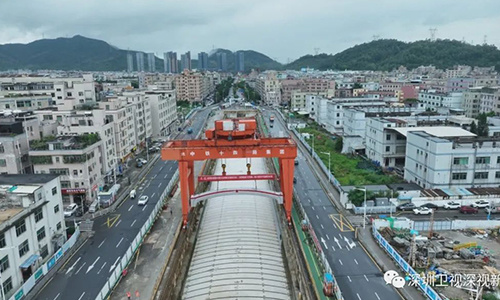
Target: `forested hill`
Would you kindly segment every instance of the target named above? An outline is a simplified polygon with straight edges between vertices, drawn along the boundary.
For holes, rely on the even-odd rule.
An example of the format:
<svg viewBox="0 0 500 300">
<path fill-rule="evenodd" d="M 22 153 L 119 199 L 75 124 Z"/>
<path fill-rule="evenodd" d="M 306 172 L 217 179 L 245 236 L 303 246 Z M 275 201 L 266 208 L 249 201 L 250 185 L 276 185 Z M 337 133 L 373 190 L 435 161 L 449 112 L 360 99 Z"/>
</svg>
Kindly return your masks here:
<svg viewBox="0 0 500 300">
<path fill-rule="evenodd" d="M 332 69 L 337 70 L 391 70 L 400 66 L 404 66 L 410 69 L 418 67 L 422 65 L 432 65 L 442 69 L 451 68 L 456 65 L 461 65 L 480 66 L 484 67 L 495 66 L 496 70 L 500 70 L 500 51 L 497 47 L 490 45 L 473 45 L 454 40 L 420 41 L 406 43 L 397 40 L 389 39 L 385 39 L 357 45 L 334 55 L 329 54 L 309 55 L 304 56 L 286 66 L 287 69 L 293 69 L 297 70 L 307 67 L 322 70 Z"/>
</svg>

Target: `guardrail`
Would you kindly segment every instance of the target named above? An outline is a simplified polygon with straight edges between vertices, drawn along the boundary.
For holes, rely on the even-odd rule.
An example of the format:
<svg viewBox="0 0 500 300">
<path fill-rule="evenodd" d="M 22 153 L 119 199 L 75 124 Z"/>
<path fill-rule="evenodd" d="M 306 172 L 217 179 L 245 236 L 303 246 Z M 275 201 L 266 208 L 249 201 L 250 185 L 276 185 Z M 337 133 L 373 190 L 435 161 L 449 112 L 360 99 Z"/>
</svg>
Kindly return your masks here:
<svg viewBox="0 0 500 300">
<path fill-rule="evenodd" d="M 177 182 L 179 175 L 178 170 L 176 172 L 163 192 L 160 197 L 160 201 L 158 201 L 155 207 L 145 223 L 141 228 L 139 232 L 132 242 L 130 246 L 125 253 L 106 283 L 97 296 L 95 300 L 100 300 L 107 299 L 108 296 L 120 279 L 123 271 L 129 264 L 137 250 L 142 243 L 145 237 L 149 232 L 160 212 L 166 200 L 167 196 L 171 190 Z"/>
<path fill-rule="evenodd" d="M 366 209 L 366 213 L 369 214 L 389 213 L 395 213 L 396 211 L 396 206 L 392 205 L 394 206 L 367 206 Z M 355 214 L 364 214 L 365 209 L 366 208 L 362 206 L 360 207 L 354 207 L 353 209 Z"/>
<path fill-rule="evenodd" d="M 32 276 L 27 279 L 24 283 L 8 300 L 18 300 L 25 296 L 34 288 L 37 283 L 41 281 L 43 277 L 47 275 L 63 257 L 75 244 L 77 240 L 80 235 L 80 231 L 78 226 L 75 231 L 71 237 L 64 243 L 60 249 L 53 254 L 51 258 L 34 272 Z"/>
<path fill-rule="evenodd" d="M 411 278 L 417 281 L 416 287 L 417 285 L 429 299 L 434 300 L 443 300 L 434 289 L 425 282 L 420 276 L 398 253 L 384 238 L 377 230 L 375 227 L 372 227 L 372 233 L 376 240 L 379 244 L 389 255 L 399 266 L 403 271 L 409 274 Z"/>
</svg>

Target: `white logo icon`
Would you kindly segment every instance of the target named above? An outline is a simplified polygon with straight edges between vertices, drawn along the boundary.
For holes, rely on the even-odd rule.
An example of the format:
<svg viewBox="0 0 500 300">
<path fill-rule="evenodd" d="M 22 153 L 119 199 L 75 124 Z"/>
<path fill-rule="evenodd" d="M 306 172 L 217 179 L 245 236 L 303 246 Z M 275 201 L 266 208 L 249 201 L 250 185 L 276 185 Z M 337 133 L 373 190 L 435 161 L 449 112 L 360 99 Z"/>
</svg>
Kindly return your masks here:
<svg viewBox="0 0 500 300">
<path fill-rule="evenodd" d="M 390 284 L 397 288 L 401 288 L 404 287 L 405 283 L 405 279 L 399 275 L 396 271 L 392 270 L 390 270 L 384 273 L 384 282 L 385 280 L 386 284 Z"/>
</svg>

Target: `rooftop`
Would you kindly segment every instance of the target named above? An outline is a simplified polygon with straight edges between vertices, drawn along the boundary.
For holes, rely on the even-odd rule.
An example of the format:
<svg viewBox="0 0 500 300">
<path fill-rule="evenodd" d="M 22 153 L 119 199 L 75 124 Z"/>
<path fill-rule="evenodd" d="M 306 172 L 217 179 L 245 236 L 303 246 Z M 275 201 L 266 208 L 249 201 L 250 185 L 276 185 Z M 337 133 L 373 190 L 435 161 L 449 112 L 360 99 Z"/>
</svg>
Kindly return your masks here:
<svg viewBox="0 0 500 300">
<path fill-rule="evenodd" d="M 401 134 L 407 138 L 408 132 L 415 131 L 422 131 L 427 133 L 430 135 L 437 137 L 475 137 L 476 135 L 470 132 L 459 127 L 441 126 L 426 126 L 422 127 L 408 127 L 386 128 L 392 130 L 393 130 Z"/>
<path fill-rule="evenodd" d="M 30 142 L 30 151 L 58 150 L 81 150 L 86 148 L 91 145 L 101 140 L 98 134 L 83 134 L 85 135 L 71 136 L 61 136 L 59 137 L 49 136 L 40 140 L 34 140 Z"/>
<path fill-rule="evenodd" d="M 25 185 L 32 184 L 44 184 L 49 182 L 58 177 L 58 175 L 52 174 L 0 174 L 0 185 L 16 185 L 27 184 Z"/>
</svg>

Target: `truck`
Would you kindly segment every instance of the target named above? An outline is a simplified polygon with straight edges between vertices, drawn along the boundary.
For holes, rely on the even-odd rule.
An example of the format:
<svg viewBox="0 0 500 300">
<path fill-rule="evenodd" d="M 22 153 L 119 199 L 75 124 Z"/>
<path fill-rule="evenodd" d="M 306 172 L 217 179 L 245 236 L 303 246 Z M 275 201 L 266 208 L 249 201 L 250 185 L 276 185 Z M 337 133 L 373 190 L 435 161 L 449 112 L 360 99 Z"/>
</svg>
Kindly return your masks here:
<svg viewBox="0 0 500 300">
<path fill-rule="evenodd" d="M 269 119 L 270 122 L 274 122 L 274 115 L 271 115 Z"/>
</svg>

